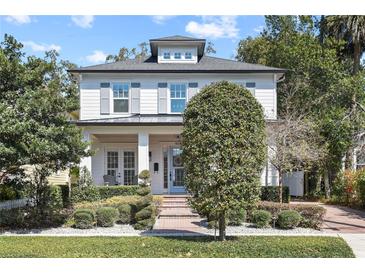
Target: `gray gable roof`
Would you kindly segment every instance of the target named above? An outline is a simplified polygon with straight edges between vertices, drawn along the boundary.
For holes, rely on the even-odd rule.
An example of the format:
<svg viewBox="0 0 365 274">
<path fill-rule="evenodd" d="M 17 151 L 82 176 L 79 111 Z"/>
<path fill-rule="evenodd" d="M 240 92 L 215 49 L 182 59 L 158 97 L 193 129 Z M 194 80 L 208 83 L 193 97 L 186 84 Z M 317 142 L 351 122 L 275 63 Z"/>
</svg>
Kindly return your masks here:
<svg viewBox="0 0 365 274">
<path fill-rule="evenodd" d="M 197 38 L 184 36 L 178 35 L 172 35 L 174 36 L 169 36 L 160 38 L 150 39 L 150 41 L 206 41 L 205 39 L 201 39 Z"/>
<path fill-rule="evenodd" d="M 69 70 L 69 72 L 88 73 L 162 73 L 237 73 L 284 73 L 286 69 L 265 66 L 263 65 L 246 63 L 232 60 L 203 55 L 196 64 L 190 63 L 157 63 L 157 57 L 153 56 L 146 57 L 145 59 L 134 59 L 109 63 L 78 68 Z"/>
</svg>

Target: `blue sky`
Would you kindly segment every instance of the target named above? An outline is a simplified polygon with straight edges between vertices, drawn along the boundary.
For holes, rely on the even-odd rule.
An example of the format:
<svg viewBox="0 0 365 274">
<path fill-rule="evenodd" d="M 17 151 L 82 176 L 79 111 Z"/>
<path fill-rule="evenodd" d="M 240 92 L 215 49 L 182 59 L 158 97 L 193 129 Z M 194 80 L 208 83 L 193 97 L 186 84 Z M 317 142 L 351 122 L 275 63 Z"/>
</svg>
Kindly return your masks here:
<svg viewBox="0 0 365 274">
<path fill-rule="evenodd" d="M 5 33 L 13 35 L 16 39 L 24 44 L 26 53 L 38 56 L 42 56 L 45 50 L 55 49 L 60 53 L 60 57 L 71 61 L 81 66 L 103 63 L 107 54 L 116 54 L 121 47 L 135 48 L 139 43 L 147 41 L 151 38 L 157 38 L 176 34 L 197 37 L 201 37 L 213 42 L 217 52 L 215 56 L 225 58 L 233 58 L 239 40 L 248 36 L 254 36 L 258 34 L 264 24 L 264 16 L 0 16 L 0 29 L 1 41 Z"/>
</svg>

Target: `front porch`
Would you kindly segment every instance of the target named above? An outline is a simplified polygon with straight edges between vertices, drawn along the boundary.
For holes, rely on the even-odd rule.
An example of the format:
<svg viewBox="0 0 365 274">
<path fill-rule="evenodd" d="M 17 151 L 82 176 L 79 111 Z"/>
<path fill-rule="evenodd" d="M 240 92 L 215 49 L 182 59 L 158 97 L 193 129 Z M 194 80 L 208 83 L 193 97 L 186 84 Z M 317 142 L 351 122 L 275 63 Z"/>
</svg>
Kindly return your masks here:
<svg viewBox="0 0 365 274">
<path fill-rule="evenodd" d="M 153 194 L 185 193 L 183 181 L 184 171 L 181 160 L 181 127 L 170 127 L 154 127 L 147 131 L 145 126 L 143 132 L 136 128 L 130 127 L 95 128 L 84 129 L 84 139 L 91 143 L 91 148 L 94 153 L 93 156 L 83 159 L 80 165 L 85 166 L 89 169 L 96 185 L 114 184 L 129 185 L 138 183 L 138 174 L 143 170 L 149 170 L 151 175 L 151 186 Z"/>
</svg>

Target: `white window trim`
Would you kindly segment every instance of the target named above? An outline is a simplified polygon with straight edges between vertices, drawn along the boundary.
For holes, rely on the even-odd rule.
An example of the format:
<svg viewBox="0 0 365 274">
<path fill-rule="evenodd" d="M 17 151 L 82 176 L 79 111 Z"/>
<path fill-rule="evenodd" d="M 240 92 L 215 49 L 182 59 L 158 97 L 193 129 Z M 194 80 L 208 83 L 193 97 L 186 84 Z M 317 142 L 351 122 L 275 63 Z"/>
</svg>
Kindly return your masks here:
<svg viewBox="0 0 365 274">
<path fill-rule="evenodd" d="M 166 51 L 167 52 L 163 52 L 163 56 L 162 56 L 164 60 L 171 60 L 171 53 Z M 165 58 L 165 54 L 169 54 L 169 58 Z"/>
<path fill-rule="evenodd" d="M 112 99 L 110 103 L 110 109 L 112 110 L 111 113 L 116 115 L 121 114 L 130 114 L 131 112 L 131 82 L 125 81 L 114 81 L 109 83 L 111 83 L 111 97 Z M 127 84 L 128 86 L 128 99 L 124 98 L 114 98 L 113 85 L 116 84 Z M 115 112 L 114 109 L 114 99 L 119 100 L 117 99 L 124 100 L 128 100 L 128 112 Z"/>
<path fill-rule="evenodd" d="M 185 105 L 186 107 L 188 96 L 188 82 L 181 82 L 176 81 L 172 82 L 167 82 L 168 84 L 168 92 L 167 96 L 168 102 L 168 113 L 171 114 L 182 114 L 182 112 L 172 112 L 171 109 L 171 85 L 175 84 L 176 85 L 180 85 L 184 84 L 186 88 L 185 101 Z"/>
</svg>

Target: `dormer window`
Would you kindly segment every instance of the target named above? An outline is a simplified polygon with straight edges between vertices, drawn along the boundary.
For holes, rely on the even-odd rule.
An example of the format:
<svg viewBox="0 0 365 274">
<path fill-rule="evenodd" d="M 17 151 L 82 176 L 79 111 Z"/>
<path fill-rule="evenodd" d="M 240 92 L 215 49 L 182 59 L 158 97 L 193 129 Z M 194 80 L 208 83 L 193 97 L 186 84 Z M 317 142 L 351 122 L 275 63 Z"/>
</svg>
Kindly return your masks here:
<svg viewBox="0 0 365 274">
<path fill-rule="evenodd" d="M 185 55 L 185 59 L 189 59 L 188 60 L 192 59 L 192 53 L 190 52 L 186 52 Z"/>
<path fill-rule="evenodd" d="M 164 52 L 163 57 L 165 59 L 170 59 L 170 52 Z"/>
<path fill-rule="evenodd" d="M 175 52 L 174 55 L 174 59 L 181 59 L 181 53 L 179 52 Z"/>
</svg>

